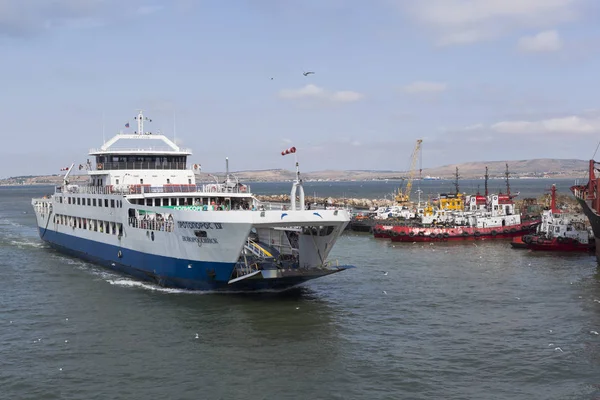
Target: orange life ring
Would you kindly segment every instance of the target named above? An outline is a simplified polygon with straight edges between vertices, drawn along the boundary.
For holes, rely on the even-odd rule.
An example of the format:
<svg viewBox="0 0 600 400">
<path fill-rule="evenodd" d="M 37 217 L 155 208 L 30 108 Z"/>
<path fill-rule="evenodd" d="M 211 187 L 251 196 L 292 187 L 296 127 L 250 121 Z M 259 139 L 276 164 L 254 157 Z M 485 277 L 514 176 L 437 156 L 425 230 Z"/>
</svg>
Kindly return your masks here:
<svg viewBox="0 0 600 400">
<path fill-rule="evenodd" d="M 103 169 L 103 165 L 102 163 L 98 163 L 97 165 L 97 169 L 99 169 L 99 170 Z"/>
<path fill-rule="evenodd" d="M 198 164 L 193 164 L 193 168 L 194 170 L 198 170 L 199 166 Z"/>
</svg>

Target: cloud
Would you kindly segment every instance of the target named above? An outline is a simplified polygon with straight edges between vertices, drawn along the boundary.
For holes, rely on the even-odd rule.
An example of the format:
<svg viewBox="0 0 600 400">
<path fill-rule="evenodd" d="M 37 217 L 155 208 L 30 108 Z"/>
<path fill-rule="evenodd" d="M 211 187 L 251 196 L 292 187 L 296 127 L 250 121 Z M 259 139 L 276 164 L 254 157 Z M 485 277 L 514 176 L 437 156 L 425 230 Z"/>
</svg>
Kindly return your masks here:
<svg viewBox="0 0 600 400">
<path fill-rule="evenodd" d="M 422 81 L 416 81 L 404 87 L 403 90 L 405 93 L 412 94 L 433 93 L 437 93 L 444 92 L 447 88 L 447 84 L 443 83 L 432 82 Z"/>
<path fill-rule="evenodd" d="M 576 134 L 591 134 L 600 132 L 600 118 L 587 118 L 573 115 L 564 117 L 547 119 L 535 121 L 504 121 L 493 124 L 490 128 L 498 133 L 517 134 L 538 134 L 553 133 Z"/>
<path fill-rule="evenodd" d="M 134 4 L 120 0 L 0 0 L 0 36 L 16 38 L 23 37 L 30 37 L 52 29 L 84 29 L 104 26 L 121 18 L 127 18 L 134 14 L 147 15 L 156 12 L 164 7 L 157 5 L 144 5 L 138 6 Z M 142 1 L 136 0 L 137 4 Z"/>
<path fill-rule="evenodd" d="M 479 135 L 483 135 L 494 134 L 497 138 L 497 134 L 518 135 L 525 137 L 550 135 L 554 134 L 563 135 L 567 138 L 576 135 L 588 135 L 600 133 L 600 116 L 588 113 L 578 115 L 573 115 L 534 120 L 509 120 L 496 122 L 489 125 L 477 124 L 464 127 L 459 129 L 450 130 L 447 132 L 458 134 L 465 134 L 469 133 Z"/>
<path fill-rule="evenodd" d="M 355 102 L 361 100 L 364 96 L 358 92 L 350 91 L 328 91 L 313 84 L 309 84 L 299 89 L 284 89 L 279 92 L 279 97 L 283 99 L 293 100 L 300 99 L 315 99 L 333 102 Z"/>
<path fill-rule="evenodd" d="M 517 44 L 518 50 L 525 52 L 554 52 L 560 50 L 562 47 L 562 41 L 557 31 L 553 30 L 541 32 L 533 36 L 526 36 L 519 39 Z"/>
<path fill-rule="evenodd" d="M 497 38 L 522 29 L 537 29 L 550 27 L 577 20 L 582 13 L 581 9 L 587 0 L 424 0 L 414 1 L 394 0 L 397 5 L 419 24 L 431 30 L 435 35 L 437 44 L 444 45 L 468 44 Z"/>
</svg>

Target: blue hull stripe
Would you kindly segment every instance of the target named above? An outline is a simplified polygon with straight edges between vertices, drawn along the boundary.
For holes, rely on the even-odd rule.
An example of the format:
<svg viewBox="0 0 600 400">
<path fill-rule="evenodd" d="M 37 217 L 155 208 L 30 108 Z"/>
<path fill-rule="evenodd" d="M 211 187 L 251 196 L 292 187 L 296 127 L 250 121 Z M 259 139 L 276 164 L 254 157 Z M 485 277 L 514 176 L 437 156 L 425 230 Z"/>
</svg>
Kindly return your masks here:
<svg viewBox="0 0 600 400">
<path fill-rule="evenodd" d="M 193 261 L 144 253 L 103 243 L 61 233 L 39 227 L 40 237 L 54 248 L 62 252 L 106 267 L 132 276 L 142 280 L 153 282 L 161 286 L 193 290 L 240 290 L 285 289 L 299 284 L 312 278 L 304 277 L 299 277 L 276 279 L 252 279 L 242 280 L 231 285 L 227 284 L 235 265 L 231 263 Z M 122 257 L 117 257 L 120 250 Z"/>
</svg>

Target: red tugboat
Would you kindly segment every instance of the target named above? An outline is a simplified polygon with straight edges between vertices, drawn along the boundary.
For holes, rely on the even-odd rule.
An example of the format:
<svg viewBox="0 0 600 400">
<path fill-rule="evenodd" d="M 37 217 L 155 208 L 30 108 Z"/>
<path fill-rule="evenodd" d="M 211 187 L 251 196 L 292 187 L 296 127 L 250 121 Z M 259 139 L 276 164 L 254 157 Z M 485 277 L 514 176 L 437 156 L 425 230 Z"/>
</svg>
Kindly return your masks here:
<svg viewBox="0 0 600 400">
<path fill-rule="evenodd" d="M 534 232 L 541 219 L 524 219 L 516 210 L 513 200 L 515 196 L 510 194 L 509 175 L 507 164 L 506 176 L 507 194 L 499 194 L 489 195 L 487 188 L 487 168 L 486 172 L 486 189 L 485 196 L 478 195 L 465 197 L 466 208 L 463 203 L 463 196 L 459 192 L 457 183 L 455 183 L 457 193 L 448 200 L 458 207 L 448 209 L 441 203 L 442 208 L 432 212 L 426 212 L 420 216 L 420 223 L 408 226 L 394 226 L 389 229 L 382 225 L 376 225 L 374 229 L 375 234 L 390 236 L 391 240 L 395 242 L 459 241 L 510 238 Z"/>
<path fill-rule="evenodd" d="M 513 248 L 524 248 L 534 250 L 566 252 L 586 252 L 595 250 L 595 242 L 586 228 L 584 215 L 564 212 L 556 206 L 556 186 L 552 184 L 551 193 L 551 202 L 550 209 L 543 212 L 542 217 L 542 221 L 538 228 L 537 233 L 514 238 L 511 244 Z"/>
</svg>

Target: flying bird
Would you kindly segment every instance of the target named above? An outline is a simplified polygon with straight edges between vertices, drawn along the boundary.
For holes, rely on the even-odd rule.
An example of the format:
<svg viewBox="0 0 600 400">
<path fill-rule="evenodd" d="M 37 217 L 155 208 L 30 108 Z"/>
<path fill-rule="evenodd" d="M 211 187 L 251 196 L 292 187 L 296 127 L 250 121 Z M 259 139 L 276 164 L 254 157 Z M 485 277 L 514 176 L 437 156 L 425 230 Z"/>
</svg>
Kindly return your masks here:
<svg viewBox="0 0 600 400">
<path fill-rule="evenodd" d="M 305 76 L 308 76 L 310 74 L 315 74 L 315 72 L 311 71 L 306 71 L 308 72 L 303 72 L 304 77 Z"/>
</svg>

